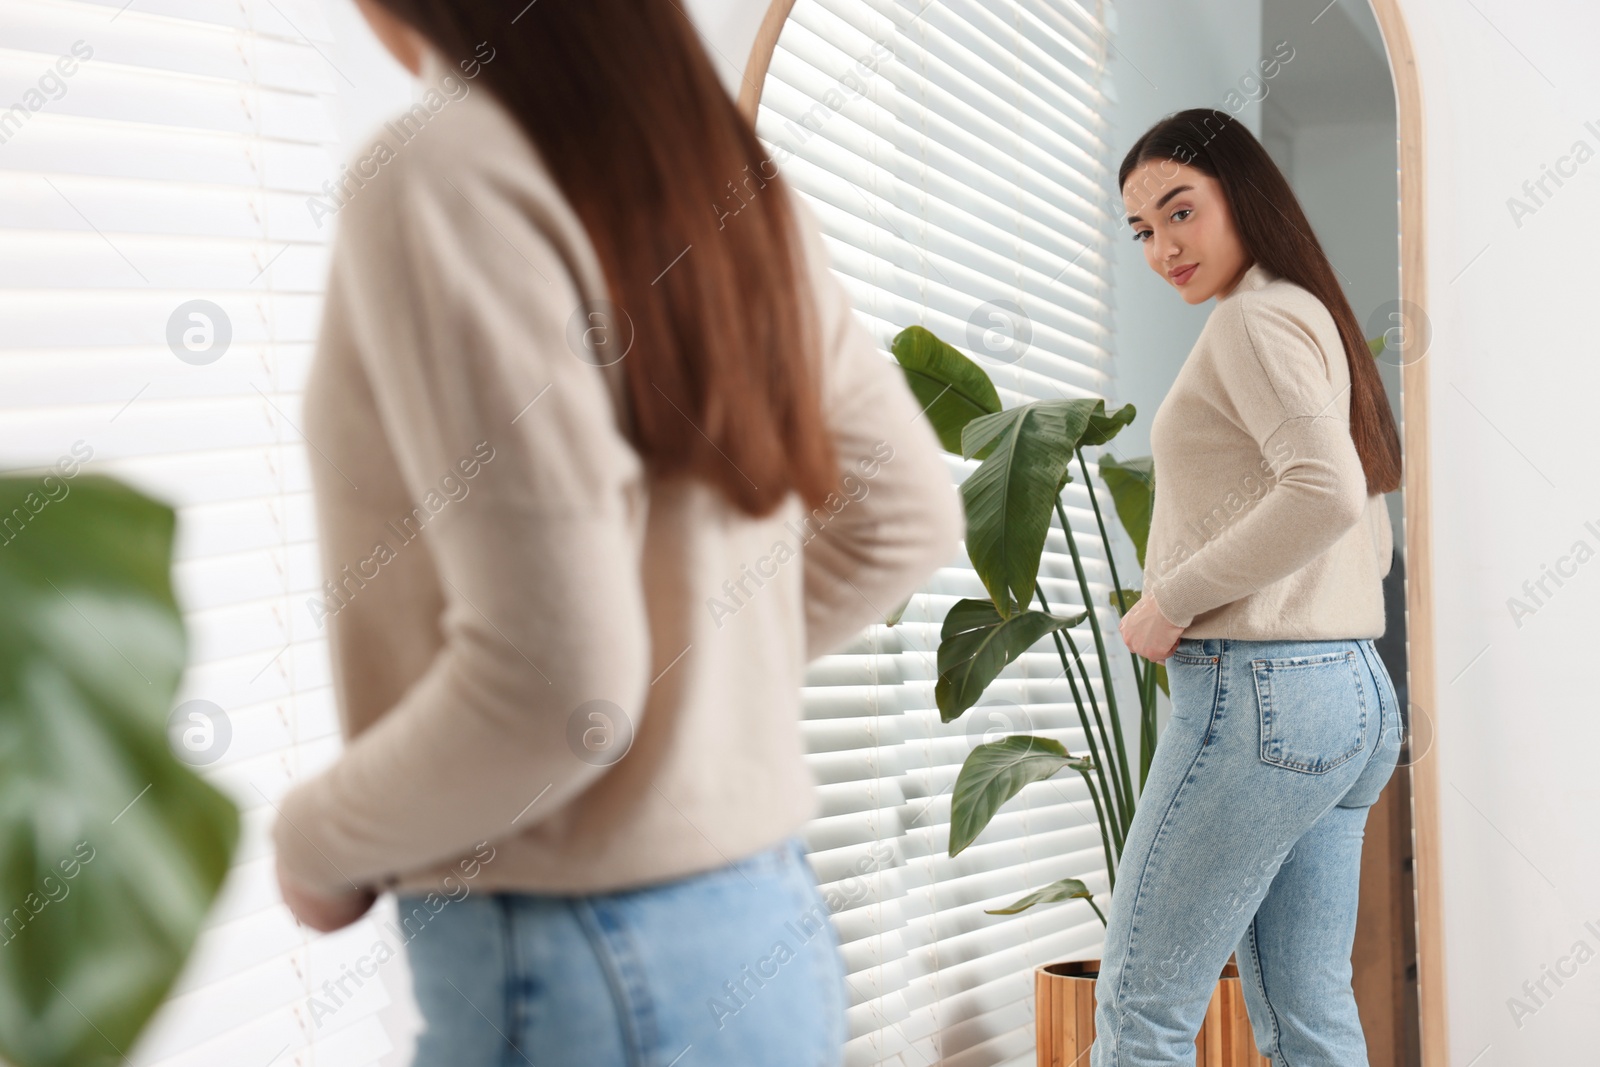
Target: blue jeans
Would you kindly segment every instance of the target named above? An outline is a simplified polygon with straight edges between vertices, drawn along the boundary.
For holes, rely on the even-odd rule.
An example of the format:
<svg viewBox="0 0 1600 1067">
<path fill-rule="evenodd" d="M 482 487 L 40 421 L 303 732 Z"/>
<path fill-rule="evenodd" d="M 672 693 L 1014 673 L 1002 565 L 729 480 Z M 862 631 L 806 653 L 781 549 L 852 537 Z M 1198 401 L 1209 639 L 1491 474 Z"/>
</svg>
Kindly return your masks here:
<svg viewBox="0 0 1600 1067">
<path fill-rule="evenodd" d="M 1158 744 L 1119 863 L 1100 970 L 1090 1067 L 1168 1067 L 1195 1064 L 1195 1039 L 1220 972 L 1235 951 L 1257 1047 L 1279 1067 L 1367 1067 L 1365 1041 L 1350 983 L 1362 844 L 1367 813 L 1394 771 L 1402 735 L 1394 684 L 1370 639 L 1257 641 L 1226 638 L 1183 638 L 1166 663 L 1173 711 Z"/>
<path fill-rule="evenodd" d="M 412 1067 L 565 1067 L 649 1067 L 758 1064 L 776 1067 L 839 1067 L 847 1034 L 845 970 L 836 934 L 798 835 L 779 845 L 709 872 L 631 890 L 576 896 L 497 892 L 468 895 L 437 910 L 407 945 L 416 998 L 425 1023 Z M 424 905 L 421 895 L 399 896 L 400 921 Z"/>
</svg>

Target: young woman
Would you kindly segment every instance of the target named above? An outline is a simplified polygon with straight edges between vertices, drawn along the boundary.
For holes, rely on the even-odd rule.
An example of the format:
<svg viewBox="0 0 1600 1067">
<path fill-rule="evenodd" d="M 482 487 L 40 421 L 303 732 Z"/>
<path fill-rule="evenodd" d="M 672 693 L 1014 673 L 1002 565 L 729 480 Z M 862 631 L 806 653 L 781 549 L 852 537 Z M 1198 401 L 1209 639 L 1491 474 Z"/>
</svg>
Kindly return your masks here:
<svg viewBox="0 0 1600 1067">
<path fill-rule="evenodd" d="M 1372 643 L 1385 630 L 1381 580 L 1390 566 L 1392 535 L 1382 494 L 1400 487 L 1401 447 L 1379 373 L 1336 277 L 1284 177 L 1248 129 L 1221 111 L 1196 108 L 1163 119 L 1133 144 L 1118 172 L 1128 221 L 1149 265 L 1189 304 L 1217 301 L 1150 427 L 1158 489 L 1146 554 L 1143 596 L 1120 624 L 1129 649 L 1167 665 L 1172 707 L 1120 860 L 1099 977 L 1091 1067 L 1145 1067 L 1194 1063 L 1194 1040 L 1219 973 L 1235 951 L 1258 1048 L 1276 1064 L 1354 1067 L 1368 1063 L 1350 980 L 1362 840 L 1368 810 L 1393 772 L 1401 739 L 1395 689 Z"/>
<path fill-rule="evenodd" d="M 704 1064 L 831 1067 L 841 1060 L 848 994 L 839 944 L 797 831 L 820 811 L 799 725 L 803 667 L 884 616 L 958 552 L 964 518 L 936 436 L 899 372 L 854 316 L 810 213 L 776 175 L 673 0 L 554 0 L 506 5 L 470 0 L 362 0 L 376 35 L 424 82 L 417 105 L 385 126 L 336 182 L 339 228 L 304 411 L 327 587 L 313 614 L 328 628 L 345 747 L 336 762 L 283 797 L 274 834 L 282 895 L 298 919 L 322 931 L 353 923 L 384 889 L 398 894 L 398 920 L 354 967 L 308 979 L 322 1011 L 333 1011 L 403 945 L 423 1018 L 417 1066 Z"/>
</svg>

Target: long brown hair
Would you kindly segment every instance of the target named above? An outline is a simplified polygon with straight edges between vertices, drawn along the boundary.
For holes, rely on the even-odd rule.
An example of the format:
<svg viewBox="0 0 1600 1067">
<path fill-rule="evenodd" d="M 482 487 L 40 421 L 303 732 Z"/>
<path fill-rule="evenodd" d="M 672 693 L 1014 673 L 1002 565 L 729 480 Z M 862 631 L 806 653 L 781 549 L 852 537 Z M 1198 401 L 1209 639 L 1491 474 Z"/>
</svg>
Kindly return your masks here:
<svg viewBox="0 0 1600 1067">
<path fill-rule="evenodd" d="M 1199 107 L 1168 115 L 1145 132 L 1128 151 L 1119 168 L 1118 189 L 1122 191 L 1133 169 L 1151 160 L 1168 160 L 1197 169 L 1219 181 L 1246 252 L 1271 273 L 1300 285 L 1321 300 L 1333 317 L 1345 349 L 1351 379 L 1350 430 L 1365 473 L 1368 494 L 1393 491 L 1401 485 L 1402 452 L 1397 428 L 1376 361 L 1329 261 L 1286 178 L 1247 126 L 1222 111 Z"/>
<path fill-rule="evenodd" d="M 595 246 L 613 302 L 631 319 L 634 341 L 623 358 L 631 441 L 656 477 L 697 476 L 719 488 L 742 512 L 759 517 L 771 513 L 793 489 L 813 509 L 838 487 L 841 475 L 822 411 L 813 302 L 805 285 L 787 189 L 768 161 L 751 126 L 725 90 L 687 18 L 670 0 L 526 0 L 377 0 L 382 6 L 423 35 L 449 63 L 471 57 L 483 42 L 494 50 L 479 77 L 531 140 Z"/>
</svg>

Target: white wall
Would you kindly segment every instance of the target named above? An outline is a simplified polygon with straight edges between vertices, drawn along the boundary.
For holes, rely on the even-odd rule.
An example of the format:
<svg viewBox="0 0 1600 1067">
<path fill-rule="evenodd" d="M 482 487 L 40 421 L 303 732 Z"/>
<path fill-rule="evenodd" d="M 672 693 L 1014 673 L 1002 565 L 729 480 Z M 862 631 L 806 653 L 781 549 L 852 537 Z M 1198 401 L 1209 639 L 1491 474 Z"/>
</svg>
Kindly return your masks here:
<svg viewBox="0 0 1600 1067">
<path fill-rule="evenodd" d="M 1595 1063 L 1600 1002 L 1600 795 L 1594 764 L 1600 745 L 1600 707 L 1592 668 L 1600 625 L 1600 505 L 1590 436 L 1600 371 L 1594 328 L 1594 264 L 1600 243 L 1593 202 L 1600 185 L 1600 71 L 1592 50 L 1600 35 L 1600 6 L 1578 0 L 1532 4 L 1479 0 L 1469 5 L 1401 0 L 1417 53 L 1426 111 L 1428 288 L 1433 331 L 1429 360 L 1434 582 L 1426 592 L 1437 628 L 1438 742 L 1429 754 L 1439 769 L 1451 1065 L 1487 1067 Z M 1506 203 L 1581 141 L 1587 162 L 1518 226 Z M 1583 558 L 1519 628 L 1507 603 L 1581 542 Z M 1582 942 L 1587 960 L 1536 1006 L 1520 989 Z M 1536 1013 L 1514 1022 L 1508 1000 L 1521 998 Z"/>
</svg>

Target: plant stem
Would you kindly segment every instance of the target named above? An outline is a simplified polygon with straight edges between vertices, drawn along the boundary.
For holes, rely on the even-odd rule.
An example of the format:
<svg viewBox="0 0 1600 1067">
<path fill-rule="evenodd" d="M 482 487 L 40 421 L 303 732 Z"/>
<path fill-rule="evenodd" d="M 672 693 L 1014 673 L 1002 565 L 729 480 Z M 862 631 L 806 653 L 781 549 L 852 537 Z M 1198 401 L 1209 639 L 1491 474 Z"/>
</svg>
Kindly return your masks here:
<svg viewBox="0 0 1600 1067">
<path fill-rule="evenodd" d="M 1053 637 L 1069 684 L 1096 771 L 1100 775 L 1102 787 L 1110 797 L 1110 784 L 1105 777 L 1105 763 L 1100 754 L 1077 683 L 1072 673 L 1072 662 L 1069 658 L 1060 633 L 1052 632 Z M 1036 579 L 1036 594 L 1044 611 L 1048 613 L 1052 610 L 1040 584 Z M 1102 822 L 1102 834 L 1106 834 L 1106 827 Z M 1119 813 L 1113 812 L 1113 818 L 1120 818 Z M 1085 687 L 1089 688 L 1087 677 L 1085 677 Z"/>
<path fill-rule="evenodd" d="M 1140 787 L 1142 792 L 1147 779 L 1157 743 L 1157 735 L 1154 712 L 1157 686 L 1156 667 L 1155 662 L 1150 662 L 1146 673 L 1142 703 L 1143 707 L 1149 709 L 1149 714 L 1141 718 L 1143 731 L 1148 734 L 1148 740 L 1144 745 L 1141 755 Z"/>
<path fill-rule="evenodd" d="M 1126 609 L 1123 596 L 1123 590 L 1118 576 L 1110 541 L 1087 465 L 1083 450 L 1080 446 L 1076 451 L 1084 483 L 1089 496 L 1105 551 L 1116 597 L 1119 616 L 1125 613 Z M 1144 684 L 1143 673 L 1139 663 L 1140 657 L 1132 655 L 1132 664 L 1137 687 L 1142 693 Z"/>
<path fill-rule="evenodd" d="M 1117 790 L 1116 769 L 1113 765 L 1110 769 L 1111 777 L 1105 787 L 1107 808 L 1115 814 L 1111 824 L 1115 846 L 1120 854 L 1127 825 L 1131 822 L 1132 812 L 1124 806 L 1121 794 Z M 1109 763 L 1113 749 L 1104 724 L 1104 717 L 1101 712 L 1080 653 L 1069 632 L 1063 634 L 1078 667 L 1085 687 L 1089 692 L 1096 722 Z"/>
<path fill-rule="evenodd" d="M 1142 795 L 1157 739 L 1155 717 L 1156 663 L 1129 651 L 1140 705 L 1140 791 Z M 1119 616 L 1125 612 L 1124 594 L 1118 576 L 1110 541 L 1082 447 L 1076 450 L 1084 483 L 1089 496 L 1105 551 L 1116 595 Z"/>
<path fill-rule="evenodd" d="M 1087 694 L 1108 760 L 1112 752 L 1111 740 L 1106 731 L 1098 700 L 1075 642 L 1069 632 L 1056 631 L 1054 635 L 1058 644 L 1063 636 L 1072 653 L 1070 662 L 1063 656 L 1063 664 L 1068 670 L 1068 678 L 1072 685 L 1075 699 L 1081 708 L 1081 700 L 1078 695 L 1076 683 L 1071 680 L 1071 664 L 1076 663 Z M 1113 767 L 1113 777 L 1106 785 L 1108 807 L 1112 808 L 1116 817 L 1115 822 L 1120 825 L 1127 817 L 1123 811 L 1122 794 L 1114 788 L 1117 783 Z M 1041 584 L 1036 579 L 1036 592 L 1046 611 L 1050 610 L 1044 596 Z M 1093 736 L 1089 734 L 1089 726 L 1086 720 L 1082 723 L 1090 741 L 1091 749 L 1094 750 Z"/>
<path fill-rule="evenodd" d="M 1095 640 L 1097 656 L 1107 696 L 1107 703 L 1115 738 L 1122 789 L 1125 800 L 1121 810 L 1131 818 L 1134 802 L 1132 782 L 1128 767 L 1122 728 L 1116 702 L 1115 691 L 1098 618 L 1098 613 L 1090 592 L 1086 576 L 1072 530 L 1059 497 L 1054 502 L 1067 541 Z"/>
<path fill-rule="evenodd" d="M 1084 775 L 1085 782 L 1090 792 L 1099 823 L 1103 848 L 1106 862 L 1109 885 L 1108 891 L 1114 891 L 1116 864 L 1116 859 L 1113 855 L 1111 836 L 1108 832 L 1106 818 L 1101 801 L 1093 781 L 1088 775 Z"/>
</svg>

